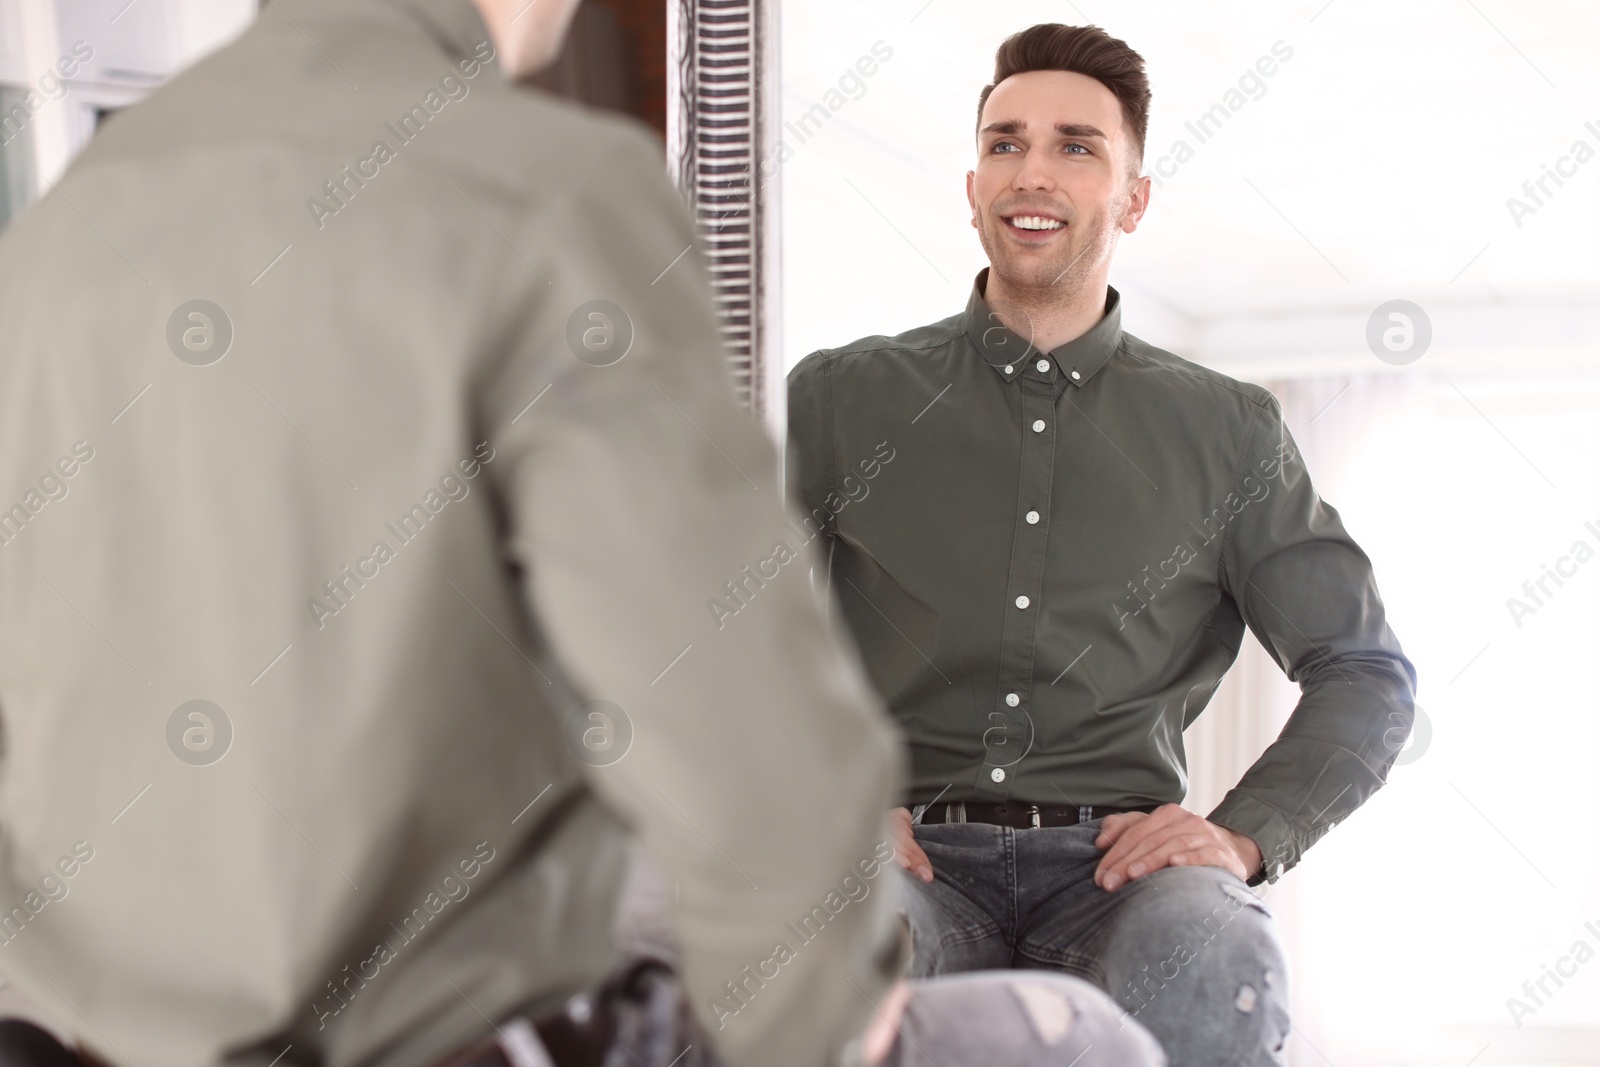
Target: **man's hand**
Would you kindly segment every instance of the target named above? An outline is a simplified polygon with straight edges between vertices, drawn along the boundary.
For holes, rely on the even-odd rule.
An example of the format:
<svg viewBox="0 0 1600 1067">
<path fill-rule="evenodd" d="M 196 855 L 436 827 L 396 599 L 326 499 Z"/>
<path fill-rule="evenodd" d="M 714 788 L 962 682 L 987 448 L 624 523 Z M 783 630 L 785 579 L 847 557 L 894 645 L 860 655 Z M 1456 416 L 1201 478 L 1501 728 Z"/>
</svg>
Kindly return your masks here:
<svg viewBox="0 0 1600 1067">
<path fill-rule="evenodd" d="M 890 814 L 890 823 L 896 860 L 899 865 L 925 882 L 931 882 L 934 878 L 931 862 L 915 840 L 912 829 L 911 814 L 908 808 L 894 808 Z"/>
<path fill-rule="evenodd" d="M 1165 804 L 1152 813 L 1128 812 L 1106 816 L 1095 845 L 1109 850 L 1095 871 L 1095 883 L 1109 892 L 1130 881 L 1165 866 L 1214 866 L 1226 869 L 1245 881 L 1262 866 L 1261 850 L 1251 838 L 1214 823 L 1175 804 Z"/>
<path fill-rule="evenodd" d="M 899 1032 L 900 1021 L 911 995 L 911 988 L 905 979 L 900 979 L 888 990 L 863 1034 L 863 1056 L 869 1067 L 877 1067 L 892 1049 Z"/>
</svg>

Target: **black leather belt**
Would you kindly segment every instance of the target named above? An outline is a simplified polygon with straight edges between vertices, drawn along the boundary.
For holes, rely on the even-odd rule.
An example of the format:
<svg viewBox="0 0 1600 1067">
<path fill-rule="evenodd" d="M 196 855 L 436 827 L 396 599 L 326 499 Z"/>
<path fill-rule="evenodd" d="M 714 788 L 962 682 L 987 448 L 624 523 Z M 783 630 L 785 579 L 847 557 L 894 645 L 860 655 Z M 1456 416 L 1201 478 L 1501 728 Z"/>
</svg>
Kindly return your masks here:
<svg viewBox="0 0 1600 1067">
<path fill-rule="evenodd" d="M 1153 812 L 1159 805 L 1116 807 L 1084 805 L 1040 805 L 1015 802 L 993 803 L 961 801 L 932 804 L 922 813 L 921 824 L 934 824 L 972 822 L 1006 826 L 1019 829 L 1068 826 L 1103 818 L 1107 815 L 1130 811 Z"/>
</svg>

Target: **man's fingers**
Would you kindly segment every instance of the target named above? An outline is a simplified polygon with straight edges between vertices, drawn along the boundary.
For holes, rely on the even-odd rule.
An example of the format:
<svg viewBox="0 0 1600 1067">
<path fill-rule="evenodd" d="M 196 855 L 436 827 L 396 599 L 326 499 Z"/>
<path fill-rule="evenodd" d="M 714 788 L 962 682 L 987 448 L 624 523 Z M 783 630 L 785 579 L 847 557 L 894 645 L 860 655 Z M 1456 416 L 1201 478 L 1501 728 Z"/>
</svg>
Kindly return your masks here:
<svg viewBox="0 0 1600 1067">
<path fill-rule="evenodd" d="M 931 882 L 933 878 L 933 872 L 931 862 L 919 845 L 912 841 L 905 848 L 896 848 L 896 859 L 902 867 L 925 882 Z"/>
<path fill-rule="evenodd" d="M 1097 885 L 1109 891 L 1135 877 L 1129 870 L 1134 864 L 1144 864 L 1141 874 L 1166 864 L 1164 859 L 1158 865 L 1149 858 L 1151 853 L 1175 836 L 1196 836 L 1197 816 L 1178 805 L 1170 804 L 1162 806 L 1120 836 L 1097 867 L 1094 878 Z M 1190 850 L 1209 840 L 1205 834 L 1199 834 Z"/>
<path fill-rule="evenodd" d="M 890 812 L 890 823 L 897 864 L 925 882 L 930 882 L 934 879 L 931 862 L 915 840 L 909 809 L 899 808 Z"/>
<path fill-rule="evenodd" d="M 1128 859 L 1124 865 L 1124 872 L 1130 880 L 1169 864 L 1172 856 L 1182 853 L 1214 852 L 1217 846 L 1215 842 L 1203 836 L 1190 833 L 1174 832 Z"/>
<path fill-rule="evenodd" d="M 1095 841 L 1096 846 L 1107 850 L 1100 860 L 1094 875 L 1095 882 L 1102 885 L 1106 872 L 1140 839 L 1135 829 L 1149 817 L 1143 813 L 1128 813 L 1105 817 L 1102 834 Z M 1112 820 L 1117 820 L 1113 827 Z"/>
<path fill-rule="evenodd" d="M 1247 879 L 1249 872 L 1245 871 L 1236 853 L 1231 848 L 1216 846 L 1208 846 L 1200 849 L 1182 850 L 1176 851 L 1168 858 L 1168 864 L 1174 866 L 1214 866 L 1228 870 L 1241 879 Z"/>
<path fill-rule="evenodd" d="M 1116 860 L 1097 873 L 1097 883 L 1109 891 L 1166 865 L 1169 856 L 1178 852 L 1191 851 L 1204 847 L 1204 841 L 1191 835 L 1169 829 L 1144 842 L 1138 850 Z"/>
<path fill-rule="evenodd" d="M 1196 832 L 1187 821 L 1153 826 L 1149 833 L 1140 835 L 1137 841 L 1125 839 L 1121 846 L 1113 850 L 1104 866 L 1118 868 L 1126 875 L 1130 868 L 1139 863 L 1146 862 L 1152 851 L 1165 847 L 1174 839 L 1191 840 L 1197 848 L 1212 840 L 1209 835 Z"/>
<path fill-rule="evenodd" d="M 1180 827 L 1158 837 L 1136 855 L 1110 866 L 1103 872 L 1097 872 L 1096 883 L 1108 891 L 1167 866 L 1213 866 L 1227 870 L 1242 879 L 1248 877 L 1237 854 L 1229 844 L 1206 832 L 1186 831 Z"/>
<path fill-rule="evenodd" d="M 1115 842 L 1122 833 L 1148 816 L 1140 811 L 1108 815 L 1103 819 L 1100 833 L 1095 842 L 1097 847 L 1106 848 Z"/>
<path fill-rule="evenodd" d="M 1172 832 L 1169 828 L 1157 826 L 1144 833 L 1125 835 L 1102 859 L 1096 871 L 1095 881 L 1105 889 L 1114 889 L 1117 885 L 1130 879 L 1129 867 L 1137 859 L 1148 856 L 1152 849 L 1159 846 Z"/>
<path fill-rule="evenodd" d="M 1108 822 L 1114 818 L 1129 820 L 1120 823 L 1116 836 L 1110 841 L 1102 844 L 1102 839 L 1097 839 L 1096 845 L 1109 849 L 1096 869 L 1095 879 L 1098 884 L 1102 884 L 1106 873 L 1124 860 L 1152 835 L 1158 834 L 1175 820 L 1168 810 L 1176 805 L 1167 805 L 1152 813 L 1125 813 L 1107 817 Z M 1179 813 L 1185 810 L 1178 808 Z"/>
<path fill-rule="evenodd" d="M 1157 808 L 1154 812 L 1124 812 L 1106 816 L 1102 823 L 1102 830 L 1095 843 L 1097 847 L 1108 848 L 1130 833 L 1136 839 L 1162 826 L 1192 814 L 1178 805 L 1168 804 Z"/>
<path fill-rule="evenodd" d="M 1114 875 L 1125 881 L 1129 878 L 1128 869 L 1133 860 L 1148 853 L 1152 843 L 1159 843 L 1160 837 L 1154 839 L 1147 837 L 1136 841 L 1125 840 L 1103 857 L 1097 871 L 1097 882 L 1104 884 L 1107 878 Z"/>
</svg>

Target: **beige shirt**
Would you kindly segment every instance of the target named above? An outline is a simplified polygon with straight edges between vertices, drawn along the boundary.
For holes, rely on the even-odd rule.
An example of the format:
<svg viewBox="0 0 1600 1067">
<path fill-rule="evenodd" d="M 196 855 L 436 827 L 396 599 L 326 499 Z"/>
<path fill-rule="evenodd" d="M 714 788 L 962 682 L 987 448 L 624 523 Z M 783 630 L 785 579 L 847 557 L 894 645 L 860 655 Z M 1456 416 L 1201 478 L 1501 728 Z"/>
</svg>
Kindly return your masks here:
<svg viewBox="0 0 1600 1067">
<path fill-rule="evenodd" d="M 674 916 L 693 1005 L 738 1067 L 818 1067 L 864 1025 L 895 967 L 882 816 L 905 781 L 897 734 L 810 589 L 813 549 L 785 522 L 775 447 L 732 398 L 688 217 L 641 129 L 507 84 L 471 0 L 306 0 L 273 4 L 245 36 L 107 124 L 56 189 L 0 236 L 0 972 L 107 1062 L 140 1066 L 426 1064 L 522 1006 L 540 1012 L 601 979 L 615 961 L 608 937 L 630 826 L 677 887 Z M 730 620 L 707 606 L 738 587 L 742 609 Z"/>
</svg>

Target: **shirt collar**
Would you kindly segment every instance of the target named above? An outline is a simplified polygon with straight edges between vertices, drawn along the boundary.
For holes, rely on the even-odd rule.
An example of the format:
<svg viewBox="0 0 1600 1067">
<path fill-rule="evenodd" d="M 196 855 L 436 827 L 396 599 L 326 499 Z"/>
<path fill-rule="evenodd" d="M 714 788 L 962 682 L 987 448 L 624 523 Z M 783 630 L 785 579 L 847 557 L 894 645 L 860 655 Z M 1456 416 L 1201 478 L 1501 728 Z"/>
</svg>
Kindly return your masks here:
<svg viewBox="0 0 1600 1067">
<path fill-rule="evenodd" d="M 1002 324 L 998 316 L 990 311 L 984 296 L 989 270 L 985 267 L 976 277 L 964 317 L 966 333 L 982 358 L 1004 379 L 1010 381 L 1024 376 L 1053 381 L 1062 378 L 1081 388 L 1105 365 L 1120 346 L 1122 338 L 1120 322 L 1120 294 L 1109 284 L 1103 317 L 1084 334 L 1044 354 Z M 1048 370 L 1040 371 L 1037 366 L 1043 360 Z"/>
</svg>

